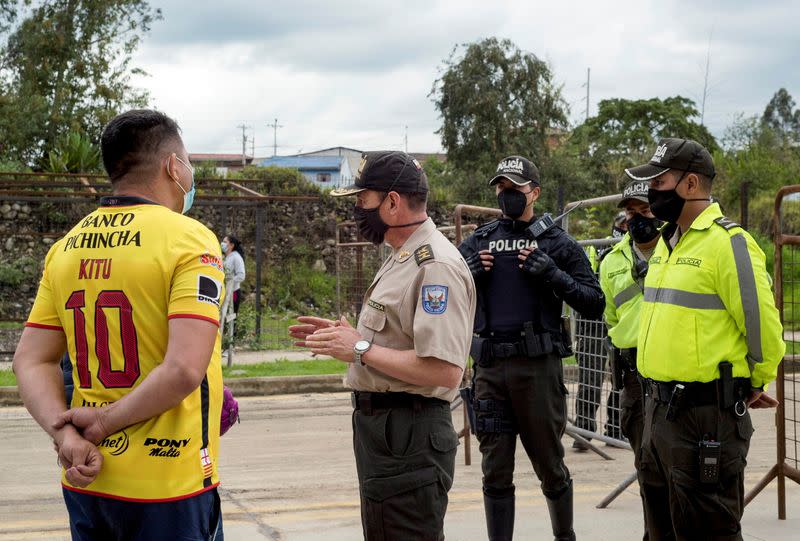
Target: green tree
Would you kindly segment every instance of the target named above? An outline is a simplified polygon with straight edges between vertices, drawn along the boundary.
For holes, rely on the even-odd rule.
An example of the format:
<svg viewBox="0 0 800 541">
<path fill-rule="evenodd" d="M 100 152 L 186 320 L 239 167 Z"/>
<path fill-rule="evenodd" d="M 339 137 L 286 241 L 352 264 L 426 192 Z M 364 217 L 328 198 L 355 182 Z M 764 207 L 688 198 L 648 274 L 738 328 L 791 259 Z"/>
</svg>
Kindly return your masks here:
<svg viewBox="0 0 800 541">
<path fill-rule="evenodd" d="M 760 229 L 763 234 L 770 235 L 770 220 L 775 194 L 779 188 L 785 185 L 800 182 L 800 152 L 793 141 L 787 137 L 779 125 L 776 130 L 764 117 L 747 117 L 740 115 L 726 131 L 722 139 L 723 149 L 715 153 L 714 158 L 717 174 L 714 183 L 714 195 L 719 198 L 730 216 L 742 219 L 738 212 L 742 195 L 742 184 L 747 184 L 750 205 L 749 222 L 751 227 Z"/>
<path fill-rule="evenodd" d="M 600 101 L 597 114 L 575 129 L 570 144 L 576 145 L 587 159 L 587 164 L 592 171 L 601 178 L 609 189 L 618 190 L 623 180 L 623 169 L 649 159 L 659 139 L 663 137 L 679 137 L 693 139 L 699 142 L 712 152 L 718 149 L 716 141 L 706 127 L 695 121 L 699 114 L 693 100 L 679 96 L 663 99 L 655 98 L 640 100 L 630 100 L 618 98 Z"/>
<path fill-rule="evenodd" d="M 795 109 L 795 102 L 790 94 L 785 88 L 780 88 L 773 96 L 765 108 L 762 118 L 762 123 L 773 130 L 776 134 L 795 142 L 800 141 L 800 109 Z"/>
<path fill-rule="evenodd" d="M 538 165 L 548 153 L 548 137 L 553 128 L 564 128 L 567 123 L 567 106 L 561 95 L 561 89 L 553 83 L 553 74 L 549 66 L 532 53 L 522 51 L 510 41 L 489 38 L 478 42 L 456 46 L 448 59 L 444 61 L 441 76 L 434 82 L 430 95 L 442 119 L 442 125 L 438 132 L 448 156 L 448 164 L 452 167 L 457 195 L 465 201 L 475 201 L 476 197 L 491 195 L 481 182 L 485 181 L 502 158 L 508 155 L 519 154 L 532 158 Z"/>
<path fill-rule="evenodd" d="M 0 18 L 4 14 L 8 34 L 0 46 L 0 155 L 31 164 L 45 166 L 49 151 L 55 147 L 60 137 L 69 132 L 89 134 L 95 143 L 104 124 L 124 108 L 146 105 L 147 93 L 131 87 L 130 76 L 143 72 L 131 66 L 132 55 L 153 21 L 161 18 L 161 10 L 151 8 L 146 0 L 22 0 L 16 2 L 0 0 Z M 26 7 L 17 23 L 11 15 L 22 6 Z"/>
</svg>

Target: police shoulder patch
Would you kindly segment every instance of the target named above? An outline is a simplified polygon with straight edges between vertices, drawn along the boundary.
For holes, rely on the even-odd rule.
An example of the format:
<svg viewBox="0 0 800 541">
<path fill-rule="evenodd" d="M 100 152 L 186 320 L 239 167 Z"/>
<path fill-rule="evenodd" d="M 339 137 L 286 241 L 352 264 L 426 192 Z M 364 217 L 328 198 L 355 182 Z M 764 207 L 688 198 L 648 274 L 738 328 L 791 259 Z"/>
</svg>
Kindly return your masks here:
<svg viewBox="0 0 800 541">
<path fill-rule="evenodd" d="M 416 249 L 414 253 L 415 260 L 418 266 L 422 265 L 426 261 L 434 259 L 434 255 L 430 244 L 425 244 Z"/>
<path fill-rule="evenodd" d="M 431 314 L 437 315 L 445 312 L 447 307 L 448 290 L 448 286 L 440 285 L 426 285 L 422 287 L 422 305 L 425 312 Z"/>
<path fill-rule="evenodd" d="M 730 230 L 737 227 L 741 227 L 741 225 L 723 216 L 716 219 L 713 221 L 725 229 Z"/>
</svg>

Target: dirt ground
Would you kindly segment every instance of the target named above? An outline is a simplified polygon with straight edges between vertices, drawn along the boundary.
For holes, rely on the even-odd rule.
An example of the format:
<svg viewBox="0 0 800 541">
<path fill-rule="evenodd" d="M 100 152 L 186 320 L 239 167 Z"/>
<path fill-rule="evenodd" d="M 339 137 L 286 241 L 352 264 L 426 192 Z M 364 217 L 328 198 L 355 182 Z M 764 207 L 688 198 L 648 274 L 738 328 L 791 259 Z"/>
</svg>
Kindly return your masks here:
<svg viewBox="0 0 800 541">
<path fill-rule="evenodd" d="M 357 484 L 351 445 L 349 394 L 337 393 L 241 399 L 241 422 L 223 438 L 220 466 L 226 540 L 331 541 L 361 539 Z M 61 540 L 69 538 L 67 518 L 58 483 L 58 468 L 47 438 L 22 408 L 2 408 L 0 418 L 0 540 Z M 602 446 L 615 460 L 606 460 L 591 452 L 579 453 L 567 448 L 566 460 L 575 480 L 576 531 L 580 539 L 607 540 L 641 539 L 641 513 L 637 484 L 632 485 L 604 511 L 594 506 L 633 471 L 631 452 Z M 481 492 L 480 456 L 472 439 L 472 466 L 464 465 L 464 444 L 460 446 L 455 480 L 446 521 L 447 540 L 466 541 L 486 539 Z M 777 520 L 776 487 L 774 482 L 747 508 L 743 522 L 746 540 L 795 540 L 800 530 L 800 487 L 788 481 L 788 521 Z M 518 539 L 551 539 L 547 510 L 531 466 L 522 453 L 518 452 L 516 474 L 518 502 L 516 535 Z M 775 462 L 774 412 L 761 410 L 752 414 L 757 431 L 753 439 L 747 472 L 747 486 L 753 486 Z M 461 427 L 460 409 L 456 415 L 456 427 Z M 569 447 L 571 440 L 565 437 L 564 444 Z"/>
</svg>

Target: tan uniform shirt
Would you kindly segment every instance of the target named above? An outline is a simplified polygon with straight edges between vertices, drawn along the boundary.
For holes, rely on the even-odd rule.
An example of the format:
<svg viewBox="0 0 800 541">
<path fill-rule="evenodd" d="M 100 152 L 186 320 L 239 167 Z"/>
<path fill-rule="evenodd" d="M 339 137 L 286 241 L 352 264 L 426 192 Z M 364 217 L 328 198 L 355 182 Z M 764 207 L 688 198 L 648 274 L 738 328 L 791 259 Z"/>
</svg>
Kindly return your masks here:
<svg viewBox="0 0 800 541">
<path fill-rule="evenodd" d="M 449 240 L 436 229 L 430 217 L 411 236 L 402 247 L 394 251 L 379 270 L 365 295 L 357 329 L 364 338 L 374 344 L 398 350 L 415 350 L 417 357 L 434 357 L 461 367 L 465 366 L 471 341 L 476 301 L 474 281 L 462 256 Z M 408 392 L 452 401 L 459 391 L 455 388 L 437 387 L 423 387 L 405 382 L 387 375 L 369 366 L 361 367 L 354 363 L 349 365 L 344 384 L 354 390 L 377 392 Z"/>
</svg>

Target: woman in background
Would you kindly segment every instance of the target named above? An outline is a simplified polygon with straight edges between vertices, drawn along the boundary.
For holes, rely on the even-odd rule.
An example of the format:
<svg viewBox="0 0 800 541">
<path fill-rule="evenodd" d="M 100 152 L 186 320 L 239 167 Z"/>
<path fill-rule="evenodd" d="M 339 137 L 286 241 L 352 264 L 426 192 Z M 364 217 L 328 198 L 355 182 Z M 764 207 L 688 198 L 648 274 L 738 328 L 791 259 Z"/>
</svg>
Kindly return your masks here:
<svg viewBox="0 0 800 541">
<path fill-rule="evenodd" d="M 226 280 L 226 288 L 229 288 L 233 304 L 234 313 L 238 315 L 238 311 L 240 302 L 240 285 L 246 278 L 244 259 L 244 251 L 239 240 L 231 234 L 224 237 L 221 243 L 221 248 L 224 259 L 223 263 Z"/>
</svg>

